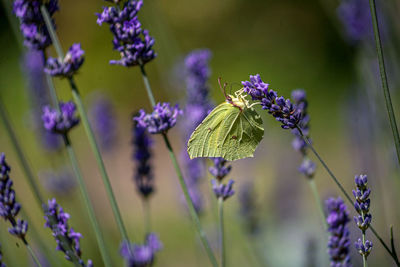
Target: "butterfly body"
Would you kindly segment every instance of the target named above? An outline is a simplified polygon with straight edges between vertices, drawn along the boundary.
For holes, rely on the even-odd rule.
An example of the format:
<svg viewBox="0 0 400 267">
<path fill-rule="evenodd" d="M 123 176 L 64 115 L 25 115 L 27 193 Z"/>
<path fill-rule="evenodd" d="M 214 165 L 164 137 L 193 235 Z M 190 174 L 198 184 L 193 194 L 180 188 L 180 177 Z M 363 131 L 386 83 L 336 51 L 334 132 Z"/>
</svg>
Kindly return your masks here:
<svg viewBox="0 0 400 267">
<path fill-rule="evenodd" d="M 188 152 L 191 159 L 199 157 L 221 157 L 229 161 L 232 161 L 248 157 L 252 157 L 257 146 L 263 137 L 264 131 L 261 118 L 254 109 L 242 95 L 239 90 L 234 96 L 227 96 L 227 100 L 216 107 L 193 132 L 188 142 Z"/>
</svg>

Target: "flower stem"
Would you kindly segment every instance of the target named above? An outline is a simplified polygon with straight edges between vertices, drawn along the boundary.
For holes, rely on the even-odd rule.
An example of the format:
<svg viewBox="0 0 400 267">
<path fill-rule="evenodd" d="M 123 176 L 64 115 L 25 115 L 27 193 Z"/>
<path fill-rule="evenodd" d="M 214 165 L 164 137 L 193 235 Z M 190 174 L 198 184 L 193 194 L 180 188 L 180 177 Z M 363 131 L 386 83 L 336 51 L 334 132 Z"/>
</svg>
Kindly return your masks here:
<svg viewBox="0 0 400 267">
<path fill-rule="evenodd" d="M 31 256 L 35 263 L 38 267 L 42 267 L 42 266 L 37 256 L 31 247 L 28 243 L 24 244 L 26 245 L 26 247 L 28 250 Z"/>
<path fill-rule="evenodd" d="M 163 137 L 174 166 L 186 201 L 188 206 L 189 212 L 192 218 L 202 243 L 206 251 L 208 257 L 211 263 L 215 267 L 219 267 L 215 257 L 213 252 L 210 246 L 204 231 L 201 225 L 200 221 L 189 194 L 188 188 L 185 182 L 180 168 L 176 157 L 173 150 L 166 133 L 163 133 Z"/>
<path fill-rule="evenodd" d="M 220 236 L 220 240 L 221 258 L 221 267 L 225 267 L 226 265 L 226 258 L 225 241 L 224 224 L 223 209 L 223 205 L 224 201 L 222 197 L 220 197 L 218 199 L 219 220 Z"/>
<path fill-rule="evenodd" d="M 144 227 L 146 234 L 152 233 L 151 232 L 151 228 L 152 230 L 151 223 L 151 215 L 150 202 L 148 198 L 147 197 L 142 199 L 143 208 L 144 218 Z"/>
<path fill-rule="evenodd" d="M 298 126 L 297 128 L 301 136 L 311 150 L 318 159 L 328 173 L 331 178 L 336 184 L 349 202 L 354 207 L 353 202 L 349 195 L 333 173 L 321 157 L 314 148 L 308 138 L 304 136 L 300 128 Z M 373 227 L 374 226 L 370 225 L 370 229 L 386 250 L 394 260 L 396 264 L 396 266 L 400 267 L 400 263 L 397 257 L 390 249 Z"/>
<path fill-rule="evenodd" d="M 35 180 L 33 173 L 24 154 L 20 144 L 19 145 L 18 139 L 9 119 L 9 117 L 4 107 L 3 103 L 0 98 L 0 116 L 3 121 L 6 131 L 9 136 L 12 145 L 17 155 L 18 160 L 19 160 L 21 165 L 27 181 L 32 190 L 35 199 L 41 208 L 43 202 L 43 198 L 40 192 L 38 185 Z"/>
<path fill-rule="evenodd" d="M 77 106 L 78 111 L 80 114 L 82 122 L 92 150 L 94 154 L 102 179 L 104 185 L 107 193 L 108 198 L 110 202 L 112 210 L 120 232 L 123 239 L 129 242 L 128 234 L 124 225 L 120 211 L 106 170 L 99 148 L 95 139 L 94 134 L 89 122 L 87 114 L 84 108 L 82 100 L 77 87 L 73 78 L 74 77 L 69 77 L 69 82 L 74 100 Z M 41 8 L 41 12 L 45 20 L 46 26 L 49 32 L 59 58 L 63 59 L 64 56 L 62 48 L 57 36 L 56 32 L 51 21 L 50 17 L 46 8 L 42 4 Z"/>
<path fill-rule="evenodd" d="M 370 9 L 375 40 L 375 42 L 378 58 L 381 80 L 382 84 L 382 88 L 384 95 L 386 107 L 393 136 L 399 163 L 400 165 L 400 138 L 398 130 L 394 111 L 392 103 L 391 98 L 390 92 L 388 84 L 386 71 L 385 67 L 383 51 L 378 22 L 376 9 L 375 0 L 369 0 Z"/>
<path fill-rule="evenodd" d="M 102 233 L 91 202 L 88 191 L 81 172 L 79 166 L 76 156 L 75 152 L 70 143 L 70 141 L 67 135 L 64 135 L 64 139 L 67 152 L 71 162 L 75 175 L 77 178 L 82 197 L 83 198 L 85 207 L 88 213 L 90 222 L 93 228 L 103 261 L 105 266 L 111 267 L 112 266 L 111 262 L 110 257 L 106 248 Z"/>
<path fill-rule="evenodd" d="M 321 201 L 320 196 L 317 189 L 314 178 L 307 178 L 308 182 L 311 189 L 317 206 L 319 211 L 319 213 L 325 229 L 329 228 L 328 227 L 326 220 L 326 215 L 325 215 L 323 206 Z"/>
<path fill-rule="evenodd" d="M 196 229 L 209 259 L 211 263 L 214 267 L 218 267 L 218 264 L 214 254 L 210 246 L 198 216 L 191 198 L 189 194 L 188 188 L 184 180 L 182 172 L 168 137 L 166 133 L 163 133 L 163 138 L 176 172 L 178 176 L 179 182 L 183 192 L 188 208 Z M 140 67 L 143 79 L 149 99 L 151 105 L 154 109 L 155 101 L 150 84 L 146 73 L 143 64 L 140 64 Z"/>
</svg>

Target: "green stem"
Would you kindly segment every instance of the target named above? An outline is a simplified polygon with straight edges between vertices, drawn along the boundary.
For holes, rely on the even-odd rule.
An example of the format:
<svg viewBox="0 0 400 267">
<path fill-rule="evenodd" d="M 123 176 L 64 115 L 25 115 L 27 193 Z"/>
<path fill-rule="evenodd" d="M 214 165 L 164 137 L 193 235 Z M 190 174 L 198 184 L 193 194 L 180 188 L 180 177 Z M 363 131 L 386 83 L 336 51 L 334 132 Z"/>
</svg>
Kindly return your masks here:
<svg viewBox="0 0 400 267">
<path fill-rule="evenodd" d="M 392 103 L 391 98 L 390 92 L 388 84 L 387 77 L 384 60 L 383 50 L 381 41 L 378 21 L 376 9 L 375 0 L 369 0 L 372 21 L 375 39 L 375 41 L 378 58 L 380 73 L 382 85 L 382 89 L 384 94 L 385 102 L 390 124 L 392 131 L 398 159 L 400 165 L 400 138 L 398 130 L 394 111 Z"/>
<path fill-rule="evenodd" d="M 148 198 L 147 197 L 142 199 L 143 208 L 144 218 L 144 227 L 146 234 L 152 233 L 151 232 L 151 228 L 152 230 L 151 223 L 151 215 L 150 202 Z"/>
<path fill-rule="evenodd" d="M 35 199 L 40 208 L 43 202 L 43 198 L 41 194 L 38 186 L 34 178 L 34 176 L 26 158 L 25 157 L 20 144 L 19 145 L 18 139 L 9 119 L 9 117 L 4 107 L 3 103 L 0 98 L 0 116 L 3 121 L 6 131 L 9 136 L 12 145 L 17 155 L 17 157 L 20 162 L 23 171 L 25 175 L 24 175 L 28 183 L 32 190 Z"/>
<path fill-rule="evenodd" d="M 218 200 L 219 220 L 220 236 L 221 262 L 221 267 L 225 267 L 226 265 L 226 256 L 225 241 L 224 224 L 223 209 L 223 205 L 224 201 L 222 197 L 221 196 Z"/>
<path fill-rule="evenodd" d="M 31 256 L 35 263 L 38 267 L 42 267 L 42 266 L 37 256 L 31 247 L 28 243 L 24 244 L 26 245 L 26 247 L 28 250 Z"/>
<path fill-rule="evenodd" d="M 326 220 L 326 217 L 323 206 L 321 201 L 320 196 L 318 192 L 314 178 L 307 178 L 308 182 L 312 192 L 317 206 L 319 211 L 320 217 L 322 221 L 325 228 L 326 230 L 328 227 Z"/>
<path fill-rule="evenodd" d="M 363 267 L 367 267 L 367 260 L 366 255 L 362 255 L 363 261 Z M 365 232 L 363 232 L 362 237 L 362 241 L 364 246 L 365 246 L 365 242 L 366 240 L 365 236 Z"/>
<path fill-rule="evenodd" d="M 175 155 L 166 133 L 162 133 L 163 137 L 175 169 L 178 176 L 179 181 L 187 204 L 188 205 L 188 209 L 200 238 L 201 241 L 206 251 L 208 257 L 211 263 L 215 267 L 219 267 L 215 257 L 213 252 L 210 246 L 204 231 L 201 225 L 199 218 L 195 209 L 192 201 L 190 197 L 188 189 L 183 177 L 182 173 Z"/>
<path fill-rule="evenodd" d="M 110 181 L 102 158 L 100 152 L 99 148 L 95 139 L 94 134 L 89 122 L 87 114 L 84 108 L 82 100 L 77 87 L 72 77 L 69 77 L 69 82 L 74 100 L 77 106 L 78 111 L 81 117 L 82 122 L 92 150 L 94 154 L 102 179 L 104 185 L 106 190 L 107 195 L 111 205 L 112 210 L 120 232 L 122 237 L 125 241 L 129 241 L 128 235 L 122 219 Z M 59 58 L 63 60 L 64 56 L 63 51 L 59 40 L 50 18 L 47 10 L 42 4 L 41 8 L 41 12 L 45 20 L 46 26 L 49 32 Z"/>
<path fill-rule="evenodd" d="M 102 235 L 98 221 L 95 214 L 93 206 L 89 197 L 89 194 L 85 183 L 76 157 L 75 152 L 70 143 L 69 138 L 65 134 L 64 139 L 66 147 L 75 175 L 77 178 L 82 198 L 83 198 L 85 207 L 89 216 L 89 219 L 94 231 L 103 261 L 105 266 L 111 267 L 112 266 L 110 257 L 106 248 L 105 242 Z"/>
<path fill-rule="evenodd" d="M 334 181 L 350 204 L 354 207 L 354 204 L 350 196 L 345 190 L 336 177 L 330 169 L 314 148 L 308 138 L 304 136 L 300 128 L 297 128 L 301 136 L 311 150 L 318 159 L 328 173 L 332 180 Z M 397 266 L 400 267 L 400 263 L 398 259 L 395 255 L 376 231 L 372 225 L 369 226 L 371 227 L 369 227 L 373 233 L 378 239 L 385 249 L 390 255 L 394 260 Z"/>
<path fill-rule="evenodd" d="M 152 107 L 154 107 L 156 104 L 153 93 L 152 92 L 151 88 L 147 75 L 145 71 L 144 66 L 143 64 L 140 64 L 140 69 L 142 74 L 143 82 L 144 82 L 147 94 Z"/>
</svg>

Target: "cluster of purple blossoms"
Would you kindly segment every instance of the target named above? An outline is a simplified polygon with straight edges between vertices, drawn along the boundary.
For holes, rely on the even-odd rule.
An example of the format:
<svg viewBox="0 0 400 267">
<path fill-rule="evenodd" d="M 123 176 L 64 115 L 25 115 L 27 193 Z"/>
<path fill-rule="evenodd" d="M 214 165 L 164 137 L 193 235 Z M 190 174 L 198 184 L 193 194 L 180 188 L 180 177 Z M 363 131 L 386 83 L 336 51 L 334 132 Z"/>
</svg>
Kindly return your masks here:
<svg viewBox="0 0 400 267">
<path fill-rule="evenodd" d="M 278 97 L 276 92 L 272 90 L 269 90 L 269 84 L 264 83 L 261 78 L 259 74 L 255 75 L 250 75 L 250 81 L 241 81 L 244 88 L 244 91 L 252 97 L 252 100 L 260 101 L 262 108 L 266 110 L 275 117 L 277 121 L 281 122 L 281 127 L 284 129 L 293 129 L 297 127 L 301 118 L 301 111 L 296 109 L 295 105 L 292 104 L 290 100 L 283 97 Z"/>
<path fill-rule="evenodd" d="M 13 186 L 13 182 L 10 178 L 9 174 L 11 170 L 5 159 L 5 154 L 1 152 L 0 157 L 0 216 L 5 220 L 10 222 L 12 226 L 8 229 L 9 233 L 16 236 L 25 242 L 25 236 L 27 232 L 28 228 L 28 224 L 26 221 L 22 220 L 16 218 L 22 206 L 16 201 L 16 196 L 15 192 L 12 187 Z"/>
<path fill-rule="evenodd" d="M 330 256 L 331 264 L 332 267 L 351 267 L 350 256 L 349 254 L 350 250 L 350 246 L 349 231 L 347 225 L 350 220 L 348 212 L 346 206 L 340 197 L 336 199 L 332 197 L 326 201 L 326 204 L 328 215 L 326 220 L 328 225 L 328 230 L 330 234 L 328 245 L 328 252 Z"/>
<path fill-rule="evenodd" d="M 149 133 L 154 134 L 165 133 L 176 124 L 178 115 L 182 114 L 182 110 L 176 105 L 172 107 L 169 103 L 160 103 L 160 102 L 155 105 L 152 113 L 147 114 L 143 109 L 139 111 L 139 116 L 133 117 L 140 127 L 143 127 L 147 129 Z"/>
<path fill-rule="evenodd" d="M 212 161 L 213 159 L 214 166 L 210 167 L 209 172 L 216 178 L 211 180 L 213 190 L 217 198 L 221 198 L 225 200 L 234 194 L 235 192 L 232 187 L 233 187 L 234 182 L 233 180 L 229 180 L 227 184 L 223 184 L 222 181 L 229 173 L 231 170 L 231 165 L 227 166 L 225 166 L 227 162 L 225 159 L 221 158 L 213 158 Z"/>
<path fill-rule="evenodd" d="M 88 260 L 87 265 L 81 258 L 82 253 L 80 246 L 80 240 L 83 236 L 79 233 L 74 231 L 74 229 L 69 227 L 68 222 L 70 215 L 64 211 L 62 207 L 57 204 L 56 199 L 52 198 L 54 199 L 48 200 L 48 205 L 44 205 L 45 215 L 45 219 L 46 221 L 45 226 L 51 229 L 53 237 L 54 237 L 57 243 L 56 249 L 64 253 L 65 257 L 68 261 L 77 262 L 83 266 L 91 267 L 93 265 L 91 260 Z"/>
<path fill-rule="evenodd" d="M 99 139 L 101 147 L 106 151 L 110 151 L 114 146 L 116 142 L 117 138 L 117 126 L 115 112 L 114 107 L 110 100 L 104 95 L 98 95 L 95 96 L 91 104 L 91 107 L 89 112 L 91 119 L 93 127 Z"/>
<path fill-rule="evenodd" d="M 51 44 L 51 39 L 43 18 L 41 14 L 40 8 L 43 4 L 46 8 L 51 17 L 59 8 L 58 5 L 58 0 L 50 0 L 46 1 L 40 0 L 14 0 L 13 10 L 15 14 L 19 19 L 21 32 L 24 38 L 24 45 L 30 49 L 39 50 L 43 50 Z"/>
<path fill-rule="evenodd" d="M 97 14 L 98 18 L 96 22 L 100 25 L 107 22 L 110 26 L 110 29 L 114 36 L 113 42 L 114 50 L 118 51 L 121 55 L 121 60 L 111 60 L 109 64 L 116 64 L 128 67 L 139 65 L 143 65 L 155 58 L 157 54 L 153 51 L 154 39 L 149 34 L 147 30 L 143 30 L 140 22 L 137 16 L 139 11 L 143 4 L 143 0 L 126 0 L 121 9 L 119 1 L 108 1 L 116 4 L 110 7 L 104 7 L 102 13 Z"/>
<path fill-rule="evenodd" d="M 257 234 L 260 228 L 260 223 L 259 212 L 256 201 L 255 193 L 254 184 L 250 182 L 246 182 L 242 187 L 238 194 L 240 209 L 239 208 L 240 214 L 244 221 L 245 227 L 248 233 L 252 235 Z"/>
<path fill-rule="evenodd" d="M 157 235 L 153 233 L 149 233 L 146 237 L 145 243 L 141 245 L 134 244 L 130 244 L 126 242 L 123 243 L 120 252 L 122 256 L 126 261 L 128 267 L 143 267 L 152 266 L 153 262 L 154 262 L 156 253 L 162 249 L 162 244 Z"/>
<path fill-rule="evenodd" d="M 60 102 L 60 110 L 54 109 L 49 106 L 45 106 L 43 109 L 43 113 L 42 118 L 44 125 L 45 129 L 54 133 L 62 134 L 66 134 L 75 126 L 79 123 L 79 119 L 75 115 L 76 107 L 74 103 L 71 101 L 69 102 Z"/>
<path fill-rule="evenodd" d="M 371 17 L 370 10 L 368 2 L 361 0 L 342 0 L 341 4 L 337 9 L 337 14 L 342 24 L 343 24 L 347 39 L 352 43 L 364 40 L 372 36 L 372 32 Z"/>
<path fill-rule="evenodd" d="M 46 189 L 48 191 L 59 196 L 67 196 L 77 187 L 76 181 L 70 171 L 67 167 L 66 167 L 56 171 L 45 171 L 40 173 L 39 176 L 43 181 L 44 186 Z"/>
<path fill-rule="evenodd" d="M 75 43 L 69 49 L 64 58 L 65 59 L 50 58 L 47 60 L 46 65 L 44 71 L 50 75 L 59 77 L 68 78 L 72 77 L 80 68 L 84 61 L 84 52 L 81 48 L 81 44 Z"/>
<path fill-rule="evenodd" d="M 29 94 L 29 100 L 31 101 L 32 117 L 33 125 L 36 129 L 38 134 L 38 138 L 41 142 L 44 148 L 49 151 L 56 151 L 61 148 L 62 143 L 59 136 L 46 130 L 40 126 L 42 121 L 41 119 L 42 111 L 41 107 L 49 104 L 50 100 L 47 88 L 45 81 L 45 76 L 43 71 L 44 67 L 44 51 L 31 50 L 26 53 L 24 57 L 23 70 L 27 74 Z"/>
<path fill-rule="evenodd" d="M 140 126 L 138 123 L 134 123 L 133 132 L 133 140 L 134 150 L 133 159 L 137 161 L 136 172 L 134 178 L 138 192 L 145 198 L 149 197 L 153 193 L 154 189 L 154 182 L 152 170 L 152 167 L 150 163 L 151 155 L 151 149 L 152 141 L 145 128 Z"/>
<path fill-rule="evenodd" d="M 362 232 L 364 236 L 367 229 L 368 229 L 371 223 L 372 217 L 369 212 L 370 206 L 370 198 L 369 198 L 371 191 L 367 186 L 368 181 L 367 179 L 367 175 L 356 175 L 355 178 L 356 189 L 352 191 L 354 196 L 356 200 L 354 206 L 359 215 L 354 217 L 355 222 L 358 227 Z M 359 240 L 355 243 L 355 247 L 362 256 L 367 257 L 372 249 L 373 243 L 367 240 L 363 243 L 362 239 L 357 239 Z"/>
</svg>

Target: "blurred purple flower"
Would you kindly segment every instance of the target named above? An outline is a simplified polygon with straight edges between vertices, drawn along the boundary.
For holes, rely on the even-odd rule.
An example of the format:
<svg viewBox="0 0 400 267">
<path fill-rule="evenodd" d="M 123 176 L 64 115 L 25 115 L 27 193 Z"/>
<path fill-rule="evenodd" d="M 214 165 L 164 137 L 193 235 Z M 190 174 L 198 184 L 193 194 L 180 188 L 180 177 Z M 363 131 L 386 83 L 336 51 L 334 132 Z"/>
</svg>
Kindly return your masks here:
<svg viewBox="0 0 400 267">
<path fill-rule="evenodd" d="M 326 201 L 326 205 L 328 214 L 327 217 L 328 231 L 330 235 L 328 243 L 328 252 L 330 256 L 331 266 L 336 266 L 351 267 L 350 258 L 349 251 L 350 253 L 350 246 L 349 231 L 347 225 L 350 220 L 348 212 L 343 200 L 340 197 L 336 199 L 332 197 Z"/>
<path fill-rule="evenodd" d="M 92 262 L 90 259 L 86 265 L 81 258 L 82 253 L 81 251 L 80 240 L 83 236 L 79 233 L 74 231 L 74 229 L 69 227 L 68 222 L 70 218 L 69 214 L 64 212 L 63 208 L 57 204 L 55 197 L 54 199 L 48 200 L 48 205 L 44 205 L 45 215 L 45 219 L 46 221 L 45 226 L 51 229 L 53 237 L 54 237 L 57 243 L 56 249 L 64 253 L 65 257 L 68 261 L 74 261 L 74 259 L 78 260 L 82 266 L 86 266 L 89 267 L 93 266 Z"/>
<path fill-rule="evenodd" d="M 16 236 L 24 241 L 28 228 L 28 224 L 26 221 L 22 220 L 16 218 L 22 206 L 16 201 L 16 194 L 12 187 L 13 186 L 13 182 L 10 177 L 9 174 L 11 170 L 5 159 L 5 154 L 1 152 L 0 157 L 0 216 L 5 220 L 10 222 L 12 226 L 8 229 L 9 233 Z"/>
<path fill-rule="evenodd" d="M 146 236 L 145 243 L 141 245 L 135 244 L 130 244 L 126 242 L 123 242 L 121 248 L 120 252 L 122 256 L 127 262 L 127 266 L 132 267 L 143 267 L 150 266 L 154 263 L 156 253 L 162 249 L 162 244 L 156 234 L 151 233 Z"/>
<path fill-rule="evenodd" d="M 75 178 L 67 168 L 63 168 L 56 172 L 52 171 L 48 171 L 40 173 L 39 177 L 43 179 L 44 185 L 47 191 L 48 191 L 53 194 L 55 194 L 61 196 L 66 196 L 70 194 L 76 187 L 76 182 Z"/>
<path fill-rule="evenodd" d="M 211 180 L 213 190 L 217 198 L 221 198 L 224 200 L 225 200 L 233 195 L 234 195 L 235 192 L 232 187 L 233 187 L 234 182 L 232 179 L 228 181 L 228 183 L 227 184 L 223 184 L 223 183 L 214 179 Z"/>
<path fill-rule="evenodd" d="M 80 122 L 75 113 L 76 107 L 74 103 L 71 101 L 69 102 L 60 102 L 60 111 L 54 109 L 49 106 L 45 106 L 43 109 L 43 113 L 42 118 L 44 125 L 45 129 L 54 133 L 65 134 Z"/>
<path fill-rule="evenodd" d="M 46 63 L 45 72 L 51 75 L 51 76 L 55 76 L 67 78 L 72 77 L 80 68 L 84 61 L 84 52 L 81 48 L 80 44 L 75 43 L 70 47 L 63 60 L 58 59 L 54 58 L 49 58 Z"/>
<path fill-rule="evenodd" d="M 269 90 L 269 84 L 264 83 L 261 78 L 259 74 L 255 75 L 250 75 L 250 81 L 241 81 L 245 92 L 251 96 L 253 100 L 259 100 L 262 108 L 268 111 L 277 121 L 281 122 L 281 127 L 284 129 L 293 129 L 297 127 L 299 123 L 301 116 L 301 112 L 292 104 L 290 100 L 283 97 L 278 97 L 276 92 L 272 90 Z"/>
<path fill-rule="evenodd" d="M 121 55 L 121 60 L 111 60 L 109 64 L 116 64 L 128 67 L 139 65 L 143 65 L 155 58 L 156 54 L 152 48 L 155 41 L 149 34 L 147 30 L 143 30 L 137 16 L 140 9 L 143 4 L 143 0 L 126 0 L 121 9 L 119 1 L 108 1 L 115 3 L 115 6 L 107 7 L 103 7 L 103 12 L 97 14 L 98 18 L 96 22 L 100 25 L 107 22 L 110 26 L 110 29 L 114 36 L 113 42 L 114 50 L 118 51 Z"/>
<path fill-rule="evenodd" d="M 61 148 L 62 144 L 60 137 L 56 134 L 47 131 L 42 127 L 38 126 L 42 123 L 41 115 L 42 117 L 42 106 L 49 105 L 50 101 L 48 93 L 43 70 L 44 66 L 44 56 L 43 51 L 30 50 L 25 54 L 23 67 L 24 71 L 27 75 L 29 92 L 29 99 L 32 103 L 32 110 L 33 124 L 36 129 L 41 142 L 46 150 L 51 151 L 55 151 Z"/>
<path fill-rule="evenodd" d="M 370 206 L 370 195 L 371 191 L 368 187 L 368 182 L 367 175 L 356 175 L 355 178 L 356 189 L 352 191 L 354 196 L 356 200 L 354 206 L 359 215 L 354 217 L 355 222 L 358 227 L 362 232 L 363 235 L 365 235 L 366 231 L 369 227 L 371 223 L 372 217 L 369 212 Z M 355 247 L 362 256 L 368 257 L 373 246 L 372 242 L 366 240 L 364 244 L 360 239 L 359 241 L 355 243 Z"/>
<path fill-rule="evenodd" d="M 134 117 L 134 119 L 138 124 L 138 125 L 147 129 L 149 133 L 154 134 L 165 133 L 176 124 L 178 115 L 182 114 L 182 110 L 176 105 L 172 108 L 169 103 L 160 103 L 160 102 L 155 105 L 153 112 L 151 114 L 147 114 L 143 109 L 139 111 L 139 116 Z"/>
<path fill-rule="evenodd" d="M 134 152 L 133 157 L 136 162 L 136 172 L 134 178 L 138 192 L 145 198 L 149 197 L 153 193 L 154 189 L 154 181 L 153 177 L 152 168 L 150 161 L 152 155 L 151 150 L 152 140 L 146 131 L 146 128 L 141 127 L 135 121 L 133 129 L 133 138 L 132 142 L 134 146 Z"/>
<path fill-rule="evenodd" d="M 37 50 L 43 50 L 51 44 L 51 39 L 49 33 L 46 28 L 45 23 L 40 11 L 40 7 L 43 3 L 43 0 L 15 0 L 13 6 L 13 10 L 16 16 L 19 18 L 21 31 L 24 38 L 24 44 L 27 48 Z M 51 0 L 44 2 L 44 4 L 48 11 L 51 17 L 59 8 L 57 0 Z"/>
<path fill-rule="evenodd" d="M 240 209 L 239 209 L 241 217 L 243 220 L 247 233 L 252 235 L 258 233 L 260 228 L 259 213 L 258 207 L 256 201 L 254 186 L 252 182 L 246 182 L 240 189 L 238 197 L 239 201 Z"/>
<path fill-rule="evenodd" d="M 89 112 L 93 127 L 95 131 L 100 142 L 101 147 L 106 151 L 110 151 L 115 145 L 117 141 L 117 120 L 115 112 L 115 108 L 111 101 L 105 96 L 100 94 L 96 94 L 92 99 L 90 108 Z"/>
<path fill-rule="evenodd" d="M 214 165 L 215 166 L 209 167 L 209 171 L 211 175 L 215 177 L 218 181 L 222 181 L 229 173 L 231 170 L 231 165 L 227 166 L 224 166 L 228 163 L 227 162 L 225 159 L 221 158 L 212 158 Z"/>
</svg>

